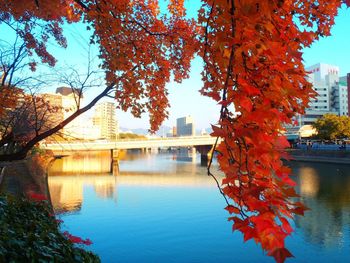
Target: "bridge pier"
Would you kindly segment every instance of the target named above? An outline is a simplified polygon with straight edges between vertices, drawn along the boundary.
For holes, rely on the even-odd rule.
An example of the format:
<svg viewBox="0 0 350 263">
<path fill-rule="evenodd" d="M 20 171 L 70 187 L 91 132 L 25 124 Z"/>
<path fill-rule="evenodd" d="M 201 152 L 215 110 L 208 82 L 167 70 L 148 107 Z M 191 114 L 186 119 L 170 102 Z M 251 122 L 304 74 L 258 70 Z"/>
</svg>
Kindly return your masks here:
<svg viewBox="0 0 350 263">
<path fill-rule="evenodd" d="M 119 173 L 119 150 L 117 149 L 111 149 L 110 152 L 111 158 L 110 173 L 112 173 L 114 175 L 118 175 Z"/>
<path fill-rule="evenodd" d="M 201 166 L 207 166 L 208 164 L 209 159 L 211 158 L 212 150 L 212 146 L 210 145 L 203 145 L 199 146 L 194 146 L 201 155 Z"/>
<path fill-rule="evenodd" d="M 119 175 L 119 160 L 114 160 L 116 161 L 111 162 L 111 169 L 110 173 L 114 175 L 112 176 L 116 176 Z"/>
<path fill-rule="evenodd" d="M 110 150 L 111 158 L 112 161 L 120 159 L 119 158 L 119 150 L 117 149 L 112 149 Z"/>
</svg>

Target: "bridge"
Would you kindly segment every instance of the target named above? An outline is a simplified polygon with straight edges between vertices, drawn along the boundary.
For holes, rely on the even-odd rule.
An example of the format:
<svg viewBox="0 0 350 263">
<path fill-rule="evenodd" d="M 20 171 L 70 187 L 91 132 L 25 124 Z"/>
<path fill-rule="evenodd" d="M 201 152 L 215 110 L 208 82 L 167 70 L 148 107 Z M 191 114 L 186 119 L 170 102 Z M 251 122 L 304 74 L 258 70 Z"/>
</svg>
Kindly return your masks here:
<svg viewBox="0 0 350 263">
<path fill-rule="evenodd" d="M 112 150 L 133 149 L 152 148 L 175 147 L 202 146 L 210 145 L 214 145 L 216 138 L 209 136 L 188 136 L 186 137 L 177 137 L 161 138 L 139 139 L 126 139 L 114 141 L 85 142 L 75 142 L 55 143 L 41 144 L 41 148 L 48 150 L 57 151 L 91 151 Z"/>
<path fill-rule="evenodd" d="M 217 138 L 206 135 L 207 136 L 196 136 L 176 137 L 160 138 L 138 139 L 132 139 L 112 141 L 84 142 L 76 142 L 54 143 L 42 143 L 40 147 L 47 150 L 51 150 L 55 153 L 62 153 L 78 151 L 102 151 L 109 150 L 111 153 L 112 164 L 111 165 L 111 171 L 113 164 L 117 163 L 118 157 L 118 150 L 133 149 L 158 148 L 181 147 L 185 147 L 194 146 L 201 155 L 201 163 L 206 165 L 208 159 L 208 155 Z"/>
<path fill-rule="evenodd" d="M 108 141 L 82 142 L 81 141 L 69 142 L 59 143 L 61 142 L 53 143 L 42 143 L 40 147 L 47 150 L 51 150 L 55 152 L 60 151 L 66 152 L 67 151 L 93 151 L 114 150 L 131 149 L 154 148 L 182 147 L 197 146 L 210 146 L 214 145 L 216 138 L 208 135 L 202 136 L 192 136 L 174 137 L 160 138 L 138 139 L 125 139 L 114 141 Z M 298 138 L 298 133 L 288 133 L 284 135 L 286 135 L 287 139 L 292 140 Z"/>
<path fill-rule="evenodd" d="M 42 142 L 41 147 L 42 149 L 51 150 L 55 153 L 62 153 L 74 151 L 101 151 L 110 150 L 112 162 L 118 159 L 118 150 L 133 149 L 159 148 L 180 147 L 186 147 L 193 146 L 201 155 L 201 164 L 206 165 L 208 158 L 208 154 L 211 150 L 213 145 L 215 144 L 216 138 L 208 135 L 203 136 L 197 136 L 175 137 L 160 138 L 138 139 L 126 139 L 114 141 L 80 142 L 51 143 L 46 144 Z M 288 139 L 295 139 L 297 135 L 293 134 L 286 134 Z"/>
</svg>

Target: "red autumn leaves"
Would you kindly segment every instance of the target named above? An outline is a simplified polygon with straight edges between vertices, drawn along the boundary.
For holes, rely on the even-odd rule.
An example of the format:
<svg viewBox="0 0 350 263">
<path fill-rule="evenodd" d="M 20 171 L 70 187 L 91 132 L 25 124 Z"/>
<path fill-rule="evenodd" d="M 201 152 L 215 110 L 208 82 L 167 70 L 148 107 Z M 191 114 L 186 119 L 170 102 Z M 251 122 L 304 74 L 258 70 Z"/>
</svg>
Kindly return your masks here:
<svg viewBox="0 0 350 263">
<path fill-rule="evenodd" d="M 64 234 L 63 235 L 67 237 L 72 243 L 86 245 L 90 245 L 92 244 L 91 240 L 87 238 L 86 240 L 85 238 L 85 240 L 81 238 L 70 234 L 70 233 L 66 231 L 62 233 Z"/>
<path fill-rule="evenodd" d="M 233 228 L 242 232 L 245 240 L 253 239 L 279 263 L 292 255 L 284 246 L 284 240 L 292 231 L 289 221 L 295 214 L 304 214 L 305 208 L 301 203 L 290 200 L 296 195 L 289 169 L 281 162 L 281 157 L 286 158 L 285 148 L 289 146 L 282 134 L 285 124 L 292 124 L 296 114 L 302 114 L 309 101 L 315 94 L 306 79 L 307 73 L 302 62 L 302 49 L 309 46 L 321 36 L 328 36 L 337 11 L 343 2 L 350 6 L 350 0 L 295 1 L 273 0 L 266 1 L 250 0 L 203 0 L 197 21 L 186 19 L 183 0 L 171 0 L 168 8 L 170 16 L 159 16 L 158 0 L 146 1 L 72 1 L 45 0 L 39 1 L 0 0 L 0 8 L 6 21 L 17 20 L 31 27 L 30 18 L 37 18 L 41 21 L 46 21 L 51 30 L 50 34 L 60 46 L 65 46 L 65 40 L 60 27 L 64 21 L 76 22 L 82 19 L 92 25 L 95 35 L 91 42 L 98 43 L 107 83 L 119 83 L 115 96 L 122 110 L 130 110 L 136 117 L 146 110 L 150 112 L 151 130 L 156 130 L 167 115 L 168 105 L 166 84 L 173 75 L 176 82 L 188 77 L 191 59 L 197 54 L 202 57 L 204 65 L 202 74 L 203 86 L 200 92 L 222 106 L 220 120 L 213 128 L 212 136 L 221 137 L 221 142 L 217 147 L 219 165 L 225 176 L 222 185 L 222 192 L 233 202 L 226 208 L 232 215 Z M 45 35 L 35 40 L 29 30 L 21 30 L 29 51 L 34 52 L 46 63 L 53 65 L 55 61 L 46 50 Z"/>
<path fill-rule="evenodd" d="M 308 46 L 321 35 L 327 35 L 334 22 L 334 17 L 341 1 L 302 1 L 290 1 L 223 0 L 219 1 L 207 1 L 200 13 L 200 20 L 204 25 L 205 36 L 202 40 L 200 48 L 204 63 L 202 94 L 210 97 L 221 104 L 221 115 L 218 124 L 214 126 L 212 136 L 220 137 L 220 144 L 216 147 L 218 163 L 225 176 L 222 182 L 222 192 L 232 201 L 226 208 L 232 216 L 228 219 L 233 222 L 233 229 L 242 232 L 245 240 L 252 239 L 279 263 L 292 255 L 285 247 L 285 238 L 293 232 L 289 222 L 295 214 L 303 215 L 307 208 L 301 203 L 294 200 L 297 195 L 294 189 L 295 183 L 290 176 L 291 170 L 283 164 L 281 158 L 288 158 L 285 149 L 290 145 L 283 135 L 285 124 L 292 124 L 297 114 L 302 114 L 309 101 L 315 94 L 310 83 L 307 82 L 307 73 L 302 62 L 302 49 Z M 299 28 L 300 23 L 308 29 Z"/>
<path fill-rule="evenodd" d="M 92 242 L 89 238 L 85 239 L 85 240 L 77 236 L 75 236 L 71 234 L 67 231 L 66 231 L 62 233 L 64 234 L 63 235 L 73 243 L 76 244 L 82 245 L 86 245 L 88 246 L 92 244 Z M 32 191 L 28 193 L 29 200 L 30 199 L 35 202 L 40 202 L 47 201 L 47 197 L 44 194 L 38 193 Z M 58 225 L 63 222 L 63 221 L 59 219 L 55 219 Z M 54 217 L 53 213 L 51 216 Z"/>
</svg>

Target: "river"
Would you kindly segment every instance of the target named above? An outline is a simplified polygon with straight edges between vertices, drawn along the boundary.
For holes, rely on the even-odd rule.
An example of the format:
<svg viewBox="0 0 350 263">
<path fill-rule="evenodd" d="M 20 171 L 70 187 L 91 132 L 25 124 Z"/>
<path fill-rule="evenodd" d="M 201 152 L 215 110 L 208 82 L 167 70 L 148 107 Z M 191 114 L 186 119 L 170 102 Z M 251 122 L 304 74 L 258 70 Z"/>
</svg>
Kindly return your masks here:
<svg viewBox="0 0 350 263">
<path fill-rule="evenodd" d="M 120 153 L 119 172 L 116 176 L 110 173 L 110 160 L 109 153 L 82 153 L 56 160 L 49 172 L 49 184 L 52 202 L 60 217 L 64 222 L 61 228 L 83 238 L 89 238 L 94 242 L 89 248 L 100 256 L 103 262 L 260 262 L 274 262 L 272 258 L 265 256 L 261 249 L 251 240 L 245 243 L 240 232 L 232 232 L 232 224 L 226 220 L 228 216 L 223 198 L 218 192 L 214 180 L 206 175 L 206 167 L 200 166 L 200 157 L 192 152 L 188 154 L 168 153 Z M 350 262 L 350 166 L 314 163 L 290 162 L 302 201 L 311 209 L 304 217 L 296 217 L 294 223 L 295 232 L 286 241 L 286 245 L 295 257 L 286 262 Z M 222 175 L 217 170 L 218 178 Z"/>
</svg>

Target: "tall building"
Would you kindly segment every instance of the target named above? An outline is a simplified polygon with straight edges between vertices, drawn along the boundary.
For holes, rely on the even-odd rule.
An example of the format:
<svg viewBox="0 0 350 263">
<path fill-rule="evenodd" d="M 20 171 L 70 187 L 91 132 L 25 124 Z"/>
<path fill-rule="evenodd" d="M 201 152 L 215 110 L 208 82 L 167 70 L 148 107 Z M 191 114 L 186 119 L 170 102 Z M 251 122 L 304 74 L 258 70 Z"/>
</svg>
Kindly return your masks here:
<svg viewBox="0 0 350 263">
<path fill-rule="evenodd" d="M 347 100 L 348 112 L 348 116 L 350 116 L 350 73 L 347 73 L 347 75 L 342 77 L 340 77 L 339 82 L 342 86 L 346 86 L 347 88 Z"/>
<path fill-rule="evenodd" d="M 51 128 L 71 116 L 80 106 L 83 102 L 83 95 L 80 90 L 73 90 L 67 87 L 61 87 L 56 89 L 56 94 L 52 94 L 48 93 L 40 94 L 40 97 L 44 99 L 45 102 L 48 102 L 52 110 L 49 113 L 47 119 L 48 119 L 48 123 Z M 100 134 L 92 124 L 92 120 L 87 119 L 85 116 L 80 115 L 64 127 L 60 132 L 65 139 L 87 139 L 91 140 L 99 138 Z"/>
<path fill-rule="evenodd" d="M 193 121 L 193 119 L 191 116 L 187 116 L 187 117 L 178 118 L 177 120 L 176 133 L 177 136 L 194 136 L 195 134 L 195 129 Z"/>
<path fill-rule="evenodd" d="M 348 116 L 348 89 L 346 84 L 341 82 L 338 83 L 332 86 L 331 95 L 331 109 L 336 112 L 340 116 Z"/>
<path fill-rule="evenodd" d="M 331 65 L 323 63 L 318 63 L 316 64 L 306 68 L 306 70 L 313 74 L 314 80 L 317 82 L 323 81 L 326 79 L 327 75 L 331 74 L 337 76 L 339 75 L 339 67 L 334 65 Z"/>
<path fill-rule="evenodd" d="M 111 140 L 116 139 L 119 131 L 118 123 L 116 119 L 115 106 L 113 102 L 106 102 L 98 104 L 96 107 L 93 118 L 88 119 L 87 117 L 81 115 L 74 119 L 61 130 L 62 135 L 67 139 L 78 139 L 93 140 L 102 138 Z M 52 121 L 56 124 L 66 119 L 76 112 L 77 109 L 82 107 L 83 103 L 83 95 L 81 90 L 64 87 L 56 88 L 56 94 L 41 94 L 50 105 L 58 108 L 57 113 L 52 113 Z"/>
<path fill-rule="evenodd" d="M 346 77 L 348 90 L 348 114 L 350 117 L 350 73 L 348 73 Z"/>
<path fill-rule="evenodd" d="M 117 138 L 119 132 L 119 128 L 118 123 L 116 117 L 115 104 L 111 102 L 105 102 L 101 103 L 96 106 L 93 118 L 93 124 L 94 126 L 99 128 L 100 132 L 100 138 L 108 139 L 112 140 Z"/>
<path fill-rule="evenodd" d="M 49 104 L 49 106 L 50 110 L 46 111 L 48 112 L 47 117 L 48 122 L 48 126 L 52 128 L 64 120 L 64 116 L 62 106 L 62 96 L 58 94 L 45 93 L 43 94 L 38 94 L 38 96 L 42 98 L 44 102 Z"/>
<path fill-rule="evenodd" d="M 63 119 L 67 119 L 69 117 L 79 108 L 80 108 L 83 103 L 83 92 L 79 89 L 73 89 L 69 87 L 60 87 L 56 89 L 56 94 L 59 94 L 62 98 Z M 84 126 L 85 122 L 83 117 L 80 115 L 65 126 L 62 130 L 64 136 L 70 139 L 84 139 Z"/>
<path fill-rule="evenodd" d="M 339 67 L 322 63 L 319 63 L 305 69 L 310 71 L 309 80 L 313 85 L 314 90 L 317 92 L 317 96 L 310 101 L 309 107 L 301 118 L 301 124 L 305 125 L 314 123 L 317 119 L 321 117 L 327 113 L 332 113 L 338 115 L 349 115 L 348 96 L 348 88 L 344 83 L 339 80 Z"/>
</svg>

